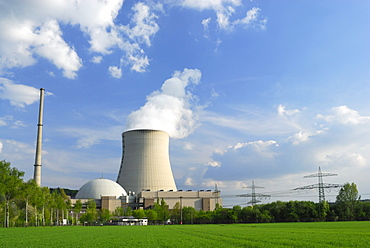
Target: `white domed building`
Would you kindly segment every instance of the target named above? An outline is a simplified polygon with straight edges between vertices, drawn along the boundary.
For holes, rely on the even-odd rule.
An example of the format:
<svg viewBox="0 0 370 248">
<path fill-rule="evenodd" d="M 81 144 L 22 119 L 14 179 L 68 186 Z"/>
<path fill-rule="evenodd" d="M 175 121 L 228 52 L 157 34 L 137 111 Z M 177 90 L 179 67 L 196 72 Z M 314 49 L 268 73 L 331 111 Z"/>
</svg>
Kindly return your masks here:
<svg viewBox="0 0 370 248">
<path fill-rule="evenodd" d="M 125 190 L 117 183 L 111 180 L 102 178 L 97 178 L 99 179 L 94 179 L 89 181 L 80 188 L 75 198 L 78 199 L 99 199 L 103 196 L 114 196 L 116 200 L 117 199 L 118 199 L 122 196 L 126 196 L 127 194 Z"/>
<path fill-rule="evenodd" d="M 77 200 L 81 200 L 82 203 L 86 203 L 88 201 L 92 199 L 96 202 L 97 209 L 107 209 L 110 211 L 114 211 L 118 207 L 126 207 L 130 205 L 130 201 L 131 202 L 135 201 L 130 198 L 136 197 L 128 195 L 123 187 L 117 183 L 111 180 L 103 178 L 94 179 L 89 181 L 82 186 L 79 190 L 74 199 L 71 200 L 74 205 Z"/>
</svg>

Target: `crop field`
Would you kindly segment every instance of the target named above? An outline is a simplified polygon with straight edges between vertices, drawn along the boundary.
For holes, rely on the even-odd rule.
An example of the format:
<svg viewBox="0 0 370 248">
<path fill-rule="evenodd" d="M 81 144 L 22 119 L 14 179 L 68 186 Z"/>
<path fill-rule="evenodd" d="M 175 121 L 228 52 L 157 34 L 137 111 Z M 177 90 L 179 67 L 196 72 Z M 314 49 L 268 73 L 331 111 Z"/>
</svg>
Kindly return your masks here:
<svg viewBox="0 0 370 248">
<path fill-rule="evenodd" d="M 241 224 L 219 225 L 195 225 L 119 226 L 75 227 L 71 226 L 61 227 L 37 227 L 0 229 L 0 247 L 203 247 L 322 247 L 370 247 L 370 221 L 364 222 L 331 222 L 309 223 L 285 223 L 263 224 Z"/>
</svg>

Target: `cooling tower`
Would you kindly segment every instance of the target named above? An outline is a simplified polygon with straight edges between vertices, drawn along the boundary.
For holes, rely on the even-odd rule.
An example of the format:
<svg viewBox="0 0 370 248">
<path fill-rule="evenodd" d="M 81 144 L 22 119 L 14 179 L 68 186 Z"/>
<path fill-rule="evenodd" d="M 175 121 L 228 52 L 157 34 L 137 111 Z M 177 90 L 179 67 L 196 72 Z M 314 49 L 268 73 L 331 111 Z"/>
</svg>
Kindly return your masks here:
<svg viewBox="0 0 370 248">
<path fill-rule="evenodd" d="M 153 130 L 146 130 L 135 130 L 127 131 L 122 134 L 123 152 L 121 164 L 117 179 L 117 183 L 121 185 L 127 192 L 131 191 L 137 193 L 143 190 L 158 191 L 162 190 L 166 191 L 170 190 L 177 191 L 177 189 L 172 172 L 169 157 L 169 137 L 167 133 L 163 131 Z"/>
</svg>

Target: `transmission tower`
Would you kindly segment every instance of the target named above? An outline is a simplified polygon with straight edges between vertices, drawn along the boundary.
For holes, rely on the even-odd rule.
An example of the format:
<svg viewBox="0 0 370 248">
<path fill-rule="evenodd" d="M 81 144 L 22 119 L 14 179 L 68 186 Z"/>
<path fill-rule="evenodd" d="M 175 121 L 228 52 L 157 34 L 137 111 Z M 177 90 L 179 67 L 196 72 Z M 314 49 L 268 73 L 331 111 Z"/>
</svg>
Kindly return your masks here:
<svg viewBox="0 0 370 248">
<path fill-rule="evenodd" d="M 314 184 L 293 189 L 295 190 L 299 190 L 316 189 L 318 188 L 319 190 L 319 203 L 321 203 L 325 201 L 325 189 L 338 188 L 342 187 L 342 185 L 336 184 L 331 184 L 323 183 L 323 177 L 330 176 L 337 176 L 337 174 L 329 173 L 323 173 L 322 174 L 321 169 L 319 166 L 319 171 L 317 174 L 307 175 L 309 176 L 304 176 L 304 178 L 317 177 L 318 177 L 318 184 Z"/>
<path fill-rule="evenodd" d="M 251 188 L 252 190 L 252 194 L 248 194 L 236 195 L 239 197 L 251 197 L 251 201 L 247 202 L 247 204 L 251 204 L 252 206 L 257 203 L 260 202 L 262 202 L 258 199 L 265 197 L 270 197 L 271 195 L 260 194 L 255 192 L 255 189 L 258 188 L 263 188 L 265 187 L 257 186 L 254 183 L 254 181 L 252 181 L 252 186 L 242 187 L 245 188 Z"/>
</svg>

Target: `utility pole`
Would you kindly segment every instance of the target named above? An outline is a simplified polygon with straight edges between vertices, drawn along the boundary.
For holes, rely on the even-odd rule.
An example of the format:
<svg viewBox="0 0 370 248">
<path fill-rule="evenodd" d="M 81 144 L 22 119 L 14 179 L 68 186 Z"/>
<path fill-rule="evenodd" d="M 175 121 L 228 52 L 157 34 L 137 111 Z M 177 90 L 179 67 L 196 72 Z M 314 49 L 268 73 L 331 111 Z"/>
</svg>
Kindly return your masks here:
<svg viewBox="0 0 370 248">
<path fill-rule="evenodd" d="M 239 197 L 251 197 L 251 201 L 247 202 L 247 204 L 251 204 L 252 206 L 257 203 L 260 202 L 262 202 L 257 198 L 264 198 L 262 197 L 268 198 L 266 197 L 271 197 L 271 195 L 260 194 L 255 192 L 255 189 L 258 188 L 263 188 L 265 187 L 257 186 L 254 183 L 254 181 L 252 181 L 252 186 L 242 187 L 245 188 L 251 188 L 252 190 L 252 194 L 248 194 L 236 195 Z"/>
<path fill-rule="evenodd" d="M 325 189 L 338 188 L 342 187 L 342 185 L 338 184 L 331 184 L 323 183 L 323 177 L 330 176 L 337 176 L 337 174 L 329 173 L 323 173 L 322 174 L 321 169 L 319 166 L 319 171 L 318 173 L 306 176 L 303 178 L 318 177 L 318 184 L 316 184 L 300 187 L 293 189 L 296 190 L 300 190 L 315 189 L 319 189 L 319 203 L 323 203 L 325 200 Z"/>
</svg>

